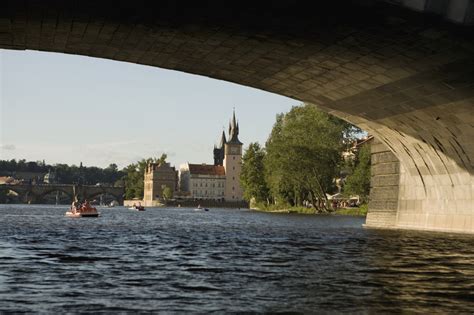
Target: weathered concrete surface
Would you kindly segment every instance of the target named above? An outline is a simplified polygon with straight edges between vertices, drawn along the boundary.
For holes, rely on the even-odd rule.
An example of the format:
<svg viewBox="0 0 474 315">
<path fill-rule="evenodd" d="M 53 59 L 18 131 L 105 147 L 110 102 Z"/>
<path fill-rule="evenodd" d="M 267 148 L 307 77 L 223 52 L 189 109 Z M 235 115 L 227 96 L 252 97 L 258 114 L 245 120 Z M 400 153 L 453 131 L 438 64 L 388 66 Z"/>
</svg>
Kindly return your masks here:
<svg viewBox="0 0 474 315">
<path fill-rule="evenodd" d="M 29 49 L 85 55 L 165 68 L 203 75 L 269 91 L 314 104 L 363 128 L 378 137 L 399 158 L 401 174 L 395 227 L 472 232 L 474 183 L 474 42 L 471 24 L 474 18 L 474 6 L 465 1 L 400 1 L 420 13 L 378 1 L 314 1 L 311 5 L 293 1 L 255 1 L 251 4 L 228 1 L 208 1 L 188 3 L 176 1 L 73 1 L 69 0 L 17 1 L 0 1 L 0 48 L 15 49 Z M 369 221 L 368 226 L 387 226 L 392 222 Z M 465 25 L 449 23 L 445 18 Z M 439 12 L 439 17 L 428 12 Z"/>
<path fill-rule="evenodd" d="M 453 185 L 448 179 L 456 175 L 451 173 L 446 178 L 426 174 L 420 177 L 421 182 L 416 181 L 417 177 L 410 175 L 394 154 L 388 147 L 379 141 L 375 140 L 371 148 L 372 154 L 372 170 L 369 210 L 365 226 L 369 227 L 415 229 L 436 231 L 474 233 L 474 223 L 472 203 L 471 186 L 459 184 Z M 468 176 L 465 181 L 470 181 Z M 435 180 L 440 181 L 435 184 Z"/>
<path fill-rule="evenodd" d="M 396 156 L 389 150 L 387 146 L 380 142 L 378 139 L 374 138 L 371 147 L 371 184 L 369 208 L 370 210 L 367 215 L 366 222 L 366 226 L 372 226 L 384 228 L 394 228 L 397 222 L 400 176 L 400 163 Z"/>
</svg>

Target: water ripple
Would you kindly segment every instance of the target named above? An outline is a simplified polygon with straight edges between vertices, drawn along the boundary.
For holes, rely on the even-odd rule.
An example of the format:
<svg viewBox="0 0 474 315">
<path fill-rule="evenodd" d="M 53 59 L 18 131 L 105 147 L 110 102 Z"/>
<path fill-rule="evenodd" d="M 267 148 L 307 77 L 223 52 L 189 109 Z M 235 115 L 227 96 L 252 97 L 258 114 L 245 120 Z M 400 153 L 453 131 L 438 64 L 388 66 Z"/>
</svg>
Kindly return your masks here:
<svg viewBox="0 0 474 315">
<path fill-rule="evenodd" d="M 279 215 L 224 209 L 200 214 L 189 209 L 150 209 L 145 212 L 133 212 L 123 208 L 103 209 L 99 219 L 75 220 L 63 217 L 66 207 L 0 205 L 0 312 L 80 313 L 183 312 L 206 312 L 313 313 L 317 312 L 358 313 L 474 313 L 474 238 L 470 236 L 401 231 L 362 230 L 363 219 L 350 217 Z"/>
</svg>

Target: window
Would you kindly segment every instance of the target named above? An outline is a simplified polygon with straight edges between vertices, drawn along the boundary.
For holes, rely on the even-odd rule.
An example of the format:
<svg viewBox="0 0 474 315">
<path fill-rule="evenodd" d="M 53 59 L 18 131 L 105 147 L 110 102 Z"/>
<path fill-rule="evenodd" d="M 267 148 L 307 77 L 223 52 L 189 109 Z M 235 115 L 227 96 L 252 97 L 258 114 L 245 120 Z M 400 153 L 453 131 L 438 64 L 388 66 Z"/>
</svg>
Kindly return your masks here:
<svg viewBox="0 0 474 315">
<path fill-rule="evenodd" d="M 235 180 L 235 177 L 233 177 L 233 180 Z"/>
<path fill-rule="evenodd" d="M 233 170 L 235 170 L 235 166 L 233 166 Z"/>
<path fill-rule="evenodd" d="M 235 187 L 232 187 L 232 190 L 235 190 Z"/>
<path fill-rule="evenodd" d="M 235 156 L 233 156 L 233 160 L 235 160 Z"/>
</svg>

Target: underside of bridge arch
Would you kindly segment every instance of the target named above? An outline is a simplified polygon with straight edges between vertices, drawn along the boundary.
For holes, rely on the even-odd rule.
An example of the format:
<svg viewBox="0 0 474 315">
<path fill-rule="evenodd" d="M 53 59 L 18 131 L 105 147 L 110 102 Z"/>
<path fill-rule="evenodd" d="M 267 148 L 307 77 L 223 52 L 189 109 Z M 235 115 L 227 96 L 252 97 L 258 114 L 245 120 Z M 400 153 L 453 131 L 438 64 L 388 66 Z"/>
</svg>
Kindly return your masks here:
<svg viewBox="0 0 474 315">
<path fill-rule="evenodd" d="M 102 195 L 105 196 L 109 197 L 107 198 L 113 197 L 110 199 L 112 199 L 118 202 L 119 204 L 123 203 L 123 198 L 121 195 L 117 195 L 113 193 L 107 192 L 94 192 L 85 196 L 85 199 L 89 200 L 93 200 Z"/>
<path fill-rule="evenodd" d="M 65 189 L 57 188 L 53 188 L 49 189 L 45 189 L 39 192 L 36 192 L 37 196 L 41 197 L 39 198 L 44 198 L 44 197 L 53 193 L 61 193 L 67 196 L 71 201 L 72 203 L 73 196 L 72 192 Z"/>
<path fill-rule="evenodd" d="M 366 226 L 422 229 L 446 231 L 474 232 L 474 44 L 472 26 L 454 24 L 433 13 L 442 8 L 436 4 L 445 3 L 447 12 L 465 12 L 457 21 L 468 23 L 474 18 L 474 7 L 469 1 L 464 8 L 450 8 L 455 1 L 417 1 L 416 8 L 425 12 L 416 12 L 382 1 L 315 1 L 311 5 L 290 1 L 256 1 L 252 4 L 237 2 L 202 1 L 190 4 L 182 1 L 31 1 L 3 1 L 0 5 L 0 48 L 70 53 L 135 63 L 203 75 L 269 91 L 310 103 L 359 126 L 374 135 L 387 146 L 386 163 L 380 153 L 372 189 L 379 196 L 369 212 Z M 391 162 L 390 153 L 399 159 L 398 166 Z M 376 186 L 384 182 L 391 182 L 389 186 Z"/>
</svg>

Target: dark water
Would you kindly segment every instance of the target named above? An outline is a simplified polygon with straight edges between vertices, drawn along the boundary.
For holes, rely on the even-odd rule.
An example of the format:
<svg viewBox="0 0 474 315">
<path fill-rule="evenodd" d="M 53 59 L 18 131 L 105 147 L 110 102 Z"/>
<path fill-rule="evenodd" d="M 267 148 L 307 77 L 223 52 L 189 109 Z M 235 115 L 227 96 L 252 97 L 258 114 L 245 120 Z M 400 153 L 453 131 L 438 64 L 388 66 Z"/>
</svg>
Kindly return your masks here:
<svg viewBox="0 0 474 315">
<path fill-rule="evenodd" d="M 122 208 L 101 209 L 101 218 L 74 219 L 63 217 L 66 207 L 0 205 L 0 311 L 69 312 L 144 312 L 148 311 L 175 312 L 307 312 L 402 312 L 443 313 L 474 312 L 474 237 L 469 236 L 412 232 L 366 230 L 362 228 L 363 218 L 346 217 L 267 214 L 241 210 L 212 210 L 208 212 L 196 212 L 191 209 L 150 209 L 145 212 L 135 212 Z"/>
</svg>

